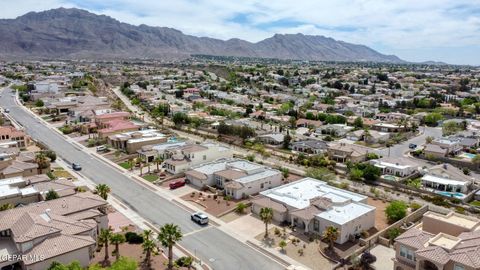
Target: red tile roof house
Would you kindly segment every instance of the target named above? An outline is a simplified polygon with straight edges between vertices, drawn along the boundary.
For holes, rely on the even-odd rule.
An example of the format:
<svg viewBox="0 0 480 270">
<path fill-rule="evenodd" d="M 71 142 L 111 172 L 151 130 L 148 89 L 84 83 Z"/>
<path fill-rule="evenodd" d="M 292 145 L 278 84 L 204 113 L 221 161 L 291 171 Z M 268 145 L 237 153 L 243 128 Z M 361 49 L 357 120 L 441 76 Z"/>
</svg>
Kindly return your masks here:
<svg viewBox="0 0 480 270">
<path fill-rule="evenodd" d="M 30 140 L 28 136 L 24 132 L 13 127 L 7 126 L 1 126 L 0 129 L 0 142 L 10 141 L 14 141 L 17 142 L 17 147 L 21 148 L 25 148 L 29 143 Z"/>
<path fill-rule="evenodd" d="M 130 113 L 124 112 L 115 112 L 113 113 L 104 114 L 96 116 L 95 122 L 98 127 L 98 134 L 100 138 L 105 138 L 111 135 L 122 133 L 124 132 L 135 131 L 141 128 L 130 121 L 126 119 L 128 119 Z"/>
<path fill-rule="evenodd" d="M 88 267 L 95 251 L 97 235 L 99 230 L 108 226 L 108 217 L 99 210 L 107 204 L 102 198 L 89 192 L 85 192 L 63 198 L 37 203 L 0 212 L 0 268 L 12 265 L 24 270 L 45 270 L 55 261 L 66 264 L 74 260 L 79 261 L 82 267 Z"/>
</svg>

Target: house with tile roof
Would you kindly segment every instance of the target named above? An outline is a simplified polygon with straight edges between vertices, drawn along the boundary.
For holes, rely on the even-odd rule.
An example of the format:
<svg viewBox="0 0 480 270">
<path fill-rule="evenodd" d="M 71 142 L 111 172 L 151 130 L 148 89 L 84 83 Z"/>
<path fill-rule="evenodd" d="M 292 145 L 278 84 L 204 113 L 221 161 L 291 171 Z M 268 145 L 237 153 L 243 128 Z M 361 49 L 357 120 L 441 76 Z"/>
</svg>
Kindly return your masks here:
<svg viewBox="0 0 480 270">
<path fill-rule="evenodd" d="M 214 186 L 225 191 L 225 195 L 231 196 L 235 199 L 240 199 L 281 185 L 283 180 L 282 173 L 278 170 L 272 169 L 266 166 L 240 159 L 224 159 L 200 165 L 189 170 L 185 174 L 188 181 L 192 184 L 200 188 L 207 186 Z"/>
<path fill-rule="evenodd" d="M 101 210 L 108 204 L 100 197 L 89 192 L 85 192 L 63 198 L 37 203 L 0 212 L 0 268 L 12 266 L 25 270 L 43 270 L 48 268 L 53 261 L 67 264 L 76 259 L 84 267 L 88 266 L 95 251 L 97 235 L 100 229 L 108 227 L 108 218 Z"/>
<path fill-rule="evenodd" d="M 408 230 L 396 238 L 394 246 L 395 250 L 394 267 L 395 270 L 413 270 L 417 269 L 448 270 L 469 270 L 480 269 L 480 219 L 475 217 L 462 215 L 454 212 L 443 214 L 430 211 L 423 215 L 422 222 Z"/>
</svg>

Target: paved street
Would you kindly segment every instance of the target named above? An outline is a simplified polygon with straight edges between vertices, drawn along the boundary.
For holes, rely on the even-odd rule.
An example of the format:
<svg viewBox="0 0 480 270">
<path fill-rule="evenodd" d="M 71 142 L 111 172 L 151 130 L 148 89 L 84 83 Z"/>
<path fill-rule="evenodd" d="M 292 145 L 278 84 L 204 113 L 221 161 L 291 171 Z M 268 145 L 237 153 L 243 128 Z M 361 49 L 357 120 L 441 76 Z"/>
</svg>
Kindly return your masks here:
<svg viewBox="0 0 480 270">
<path fill-rule="evenodd" d="M 27 133 L 35 139 L 44 143 L 53 150 L 66 161 L 79 163 L 83 166 L 82 174 L 97 183 L 104 183 L 110 186 L 112 190 L 112 194 L 153 224 L 161 225 L 168 222 L 178 224 L 184 233 L 190 234 L 182 240 L 181 244 L 193 252 L 214 269 L 282 269 L 282 266 L 215 227 L 203 229 L 190 221 L 189 212 L 172 202 L 161 197 L 148 186 L 133 180 L 118 169 L 93 155 L 85 152 L 77 146 L 68 141 L 58 133 L 50 129 L 15 103 L 13 94 L 7 90 L 2 93 L 0 100 L 0 106 L 10 109 L 10 115 L 25 127 Z"/>
<path fill-rule="evenodd" d="M 399 144 L 395 144 L 394 146 L 390 147 L 390 157 L 396 158 L 398 157 L 402 157 L 406 152 L 410 150 L 409 147 L 410 144 L 416 144 L 418 147 L 425 143 L 425 139 L 429 136 L 434 138 L 442 136 L 442 132 L 441 128 L 435 127 L 420 127 L 419 129 L 421 133 L 420 135 L 412 138 Z M 385 157 L 389 157 L 389 148 L 384 148 L 377 151 L 377 152 Z"/>
</svg>

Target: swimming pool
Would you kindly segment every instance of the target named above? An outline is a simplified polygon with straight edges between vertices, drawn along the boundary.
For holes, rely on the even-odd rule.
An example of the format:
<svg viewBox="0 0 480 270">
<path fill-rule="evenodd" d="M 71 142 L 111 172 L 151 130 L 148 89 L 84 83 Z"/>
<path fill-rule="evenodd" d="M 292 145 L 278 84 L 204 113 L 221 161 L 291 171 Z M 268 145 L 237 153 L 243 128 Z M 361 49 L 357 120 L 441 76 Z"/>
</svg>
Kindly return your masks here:
<svg viewBox="0 0 480 270">
<path fill-rule="evenodd" d="M 462 153 L 461 156 L 464 157 L 465 157 L 469 159 L 473 159 L 476 155 L 475 154 L 467 153 Z"/>
<path fill-rule="evenodd" d="M 462 193 L 456 192 L 437 191 L 436 193 L 447 197 L 453 197 L 461 199 L 463 199 L 466 195 Z"/>
</svg>

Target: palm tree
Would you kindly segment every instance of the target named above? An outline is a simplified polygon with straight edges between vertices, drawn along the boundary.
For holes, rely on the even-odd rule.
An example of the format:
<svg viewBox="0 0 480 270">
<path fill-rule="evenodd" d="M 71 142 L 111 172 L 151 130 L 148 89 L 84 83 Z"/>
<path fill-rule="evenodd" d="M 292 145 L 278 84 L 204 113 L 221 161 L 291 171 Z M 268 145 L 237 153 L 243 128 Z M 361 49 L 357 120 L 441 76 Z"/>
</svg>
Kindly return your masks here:
<svg viewBox="0 0 480 270">
<path fill-rule="evenodd" d="M 111 190 L 109 186 L 105 184 L 98 184 L 95 188 L 95 192 L 101 197 L 105 200 L 107 200 L 108 196 L 108 192 L 109 194 Z"/>
<path fill-rule="evenodd" d="M 180 229 L 177 225 L 171 224 L 166 224 L 160 228 L 160 232 L 158 236 L 158 240 L 161 242 L 162 246 L 163 246 L 168 248 L 168 268 L 169 270 L 173 269 L 173 253 L 172 249 L 175 244 L 182 239 L 182 233 Z"/>
<path fill-rule="evenodd" d="M 326 228 L 326 229 L 323 233 L 323 238 L 329 242 L 329 244 L 328 248 L 332 250 L 333 250 L 334 243 L 337 239 L 340 233 L 337 227 L 330 226 Z"/>
<path fill-rule="evenodd" d="M 46 153 L 41 152 L 37 154 L 35 158 L 35 162 L 38 164 L 38 168 L 41 169 L 45 169 L 49 167 L 50 166 L 50 162 L 49 158 L 44 154 Z"/>
<path fill-rule="evenodd" d="M 153 233 L 153 231 L 151 230 L 144 230 L 143 232 L 143 236 L 144 240 L 150 240 Z"/>
<path fill-rule="evenodd" d="M 132 171 L 134 167 L 134 159 L 130 158 L 129 160 L 128 158 L 128 162 L 130 166 L 130 171 Z"/>
<path fill-rule="evenodd" d="M 265 224 L 265 236 L 263 237 L 267 238 L 268 236 L 268 224 L 271 223 L 271 222 L 273 218 L 273 210 L 274 209 L 265 207 L 260 209 L 260 213 L 259 214 L 261 219 Z"/>
<path fill-rule="evenodd" d="M 99 243 L 104 245 L 105 247 L 105 254 L 104 261 L 107 262 L 109 258 L 108 246 L 111 238 L 112 236 L 112 231 L 113 231 L 111 227 L 107 228 L 109 229 L 104 229 L 102 228 L 99 235 L 98 236 L 98 241 Z"/>
<path fill-rule="evenodd" d="M 148 173 L 150 174 L 151 170 L 150 168 L 151 162 L 150 163 L 147 159 L 146 161 L 148 169 Z"/>
<path fill-rule="evenodd" d="M 143 160 L 144 162 L 143 158 L 139 157 L 136 159 L 136 163 L 139 163 L 140 169 L 140 175 L 144 174 L 142 173 L 143 167 Z"/>
<path fill-rule="evenodd" d="M 365 128 L 364 131 L 364 135 L 363 133 L 364 138 L 364 142 L 367 143 L 367 141 L 371 136 L 370 132 L 368 128 Z"/>
<path fill-rule="evenodd" d="M 145 255 L 144 263 L 145 263 L 148 269 L 151 269 L 151 260 L 152 254 L 156 254 L 157 248 L 156 244 L 155 243 L 152 239 L 146 239 L 142 244 L 143 252 Z"/>
<path fill-rule="evenodd" d="M 159 166 L 163 161 L 163 158 L 159 156 L 156 156 L 154 160 L 155 164 L 156 164 L 156 168 L 157 172 L 160 171 Z"/>
<path fill-rule="evenodd" d="M 116 261 L 118 261 L 120 257 L 119 244 L 124 243 L 126 240 L 124 235 L 119 233 L 114 233 L 110 238 L 110 243 L 116 246 L 114 252 L 116 257 Z"/>
</svg>

